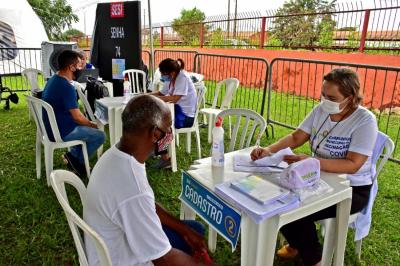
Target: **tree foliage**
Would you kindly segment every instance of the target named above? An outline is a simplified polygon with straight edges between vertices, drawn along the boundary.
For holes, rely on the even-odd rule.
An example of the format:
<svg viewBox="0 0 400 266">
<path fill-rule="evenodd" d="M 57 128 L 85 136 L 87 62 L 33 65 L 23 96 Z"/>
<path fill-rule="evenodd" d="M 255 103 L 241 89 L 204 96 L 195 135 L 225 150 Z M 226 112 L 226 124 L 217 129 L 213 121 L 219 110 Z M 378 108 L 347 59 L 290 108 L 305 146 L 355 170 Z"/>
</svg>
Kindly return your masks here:
<svg viewBox="0 0 400 266">
<path fill-rule="evenodd" d="M 180 17 L 173 20 L 172 25 L 173 30 L 179 34 L 184 42 L 188 44 L 192 44 L 194 42 L 198 41 L 200 34 L 202 23 L 206 19 L 205 13 L 195 7 L 190 10 L 182 9 L 181 12 Z"/>
<path fill-rule="evenodd" d="M 72 28 L 71 28 L 62 33 L 61 39 L 67 41 L 71 38 L 74 37 L 79 37 L 77 38 L 85 37 L 85 34 L 79 30 Z"/>
<path fill-rule="evenodd" d="M 79 21 L 78 16 L 73 13 L 72 8 L 67 2 L 66 0 L 28 0 L 28 2 L 39 17 L 44 25 L 47 35 L 50 40 L 62 40 L 64 36 L 63 35 L 63 31 L 66 27 L 70 27 L 72 23 Z"/>
<path fill-rule="evenodd" d="M 212 48 L 213 47 L 221 48 L 221 47 L 224 43 L 224 38 L 222 30 L 219 26 L 218 28 L 211 33 L 209 39 L 209 44 Z"/>
<path fill-rule="evenodd" d="M 280 41 L 283 46 L 292 47 L 301 47 L 319 45 L 325 45 L 332 44 L 333 40 L 333 31 L 336 24 L 332 17 L 332 14 L 326 13 L 334 11 L 336 0 L 329 1 L 325 0 L 290 0 L 285 2 L 283 6 L 277 11 L 275 20 L 274 21 L 274 28 L 272 31 L 272 36 Z M 311 14 L 309 15 L 298 15 L 300 14 Z"/>
</svg>

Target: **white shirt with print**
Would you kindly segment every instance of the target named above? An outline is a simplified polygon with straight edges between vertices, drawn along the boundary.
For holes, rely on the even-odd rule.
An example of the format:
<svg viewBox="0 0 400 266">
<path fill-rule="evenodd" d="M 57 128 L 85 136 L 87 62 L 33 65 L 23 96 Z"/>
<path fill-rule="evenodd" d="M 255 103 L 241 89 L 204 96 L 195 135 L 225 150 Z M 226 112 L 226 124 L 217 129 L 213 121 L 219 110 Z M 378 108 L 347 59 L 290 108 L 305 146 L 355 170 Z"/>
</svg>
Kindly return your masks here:
<svg viewBox="0 0 400 266">
<path fill-rule="evenodd" d="M 166 95 L 178 95 L 182 96 L 177 103 L 182 109 L 184 114 L 189 117 L 194 117 L 195 115 L 197 104 L 197 97 L 195 87 L 189 75 L 185 70 L 181 70 L 176 78 L 174 86 L 172 86 L 172 83 L 168 81 L 164 83 L 163 87 L 160 92 L 161 94 Z"/>
<path fill-rule="evenodd" d="M 144 164 L 139 163 L 136 159 L 113 146 L 99 160 L 93 170 L 87 189 L 87 204 L 84 208 L 84 220 L 100 235 L 107 245 L 113 264 L 123 266 L 129 265 L 142 266 L 153 265 L 152 261 L 163 256 L 170 251 L 171 247 L 169 241 L 162 228 L 158 215 L 156 214 L 154 194 L 148 182 Z M 100 265 L 93 242 L 85 234 L 86 251 L 90 265 Z"/>
<path fill-rule="evenodd" d="M 368 159 L 358 171 L 358 172 L 352 175 L 348 174 L 348 178 L 352 186 L 360 186 L 372 184 L 371 171 L 371 158 L 378 132 L 376 118 L 370 111 L 365 108 L 360 106 L 348 117 L 338 123 L 331 120 L 328 113 L 324 112 L 320 105 L 317 105 L 299 126 L 300 129 L 310 135 L 310 142 L 312 145 L 312 151 L 316 157 L 332 159 L 341 159 L 346 158 L 348 151 L 357 153 L 368 156 Z M 317 149 L 318 144 L 319 148 Z"/>
</svg>

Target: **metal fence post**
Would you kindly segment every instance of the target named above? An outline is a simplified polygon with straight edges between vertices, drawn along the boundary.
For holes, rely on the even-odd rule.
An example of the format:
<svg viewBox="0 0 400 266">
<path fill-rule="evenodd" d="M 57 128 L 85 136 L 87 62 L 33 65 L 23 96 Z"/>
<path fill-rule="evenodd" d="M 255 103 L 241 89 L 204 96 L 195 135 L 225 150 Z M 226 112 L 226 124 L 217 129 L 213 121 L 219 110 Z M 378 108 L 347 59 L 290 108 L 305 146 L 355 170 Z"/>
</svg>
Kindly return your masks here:
<svg viewBox="0 0 400 266">
<path fill-rule="evenodd" d="M 266 17 L 262 17 L 262 23 L 261 27 L 260 38 L 259 49 L 263 49 L 265 39 L 265 35 L 266 21 Z"/>
<path fill-rule="evenodd" d="M 160 35 L 160 47 L 163 48 L 164 46 L 164 28 L 165 27 L 161 26 Z"/>
<path fill-rule="evenodd" d="M 204 30 L 205 24 L 203 23 L 201 23 L 200 34 L 200 48 L 203 48 L 204 42 Z"/>
<path fill-rule="evenodd" d="M 359 52 L 364 52 L 365 48 L 365 44 L 367 35 L 369 21 L 370 15 L 370 9 L 367 9 L 365 12 L 364 16 L 364 20 L 361 37 L 360 43 Z"/>
</svg>

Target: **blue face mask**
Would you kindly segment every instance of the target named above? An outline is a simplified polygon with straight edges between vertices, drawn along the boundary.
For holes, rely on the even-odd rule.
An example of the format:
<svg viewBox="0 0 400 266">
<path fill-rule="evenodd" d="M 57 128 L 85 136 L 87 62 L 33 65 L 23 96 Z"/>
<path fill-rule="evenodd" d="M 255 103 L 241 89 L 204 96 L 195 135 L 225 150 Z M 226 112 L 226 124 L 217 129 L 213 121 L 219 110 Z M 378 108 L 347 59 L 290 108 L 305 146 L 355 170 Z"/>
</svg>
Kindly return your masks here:
<svg viewBox="0 0 400 266">
<path fill-rule="evenodd" d="M 170 82 L 171 81 L 171 77 L 168 75 L 161 75 L 161 79 L 160 77 L 161 81 L 166 82 Z"/>
</svg>

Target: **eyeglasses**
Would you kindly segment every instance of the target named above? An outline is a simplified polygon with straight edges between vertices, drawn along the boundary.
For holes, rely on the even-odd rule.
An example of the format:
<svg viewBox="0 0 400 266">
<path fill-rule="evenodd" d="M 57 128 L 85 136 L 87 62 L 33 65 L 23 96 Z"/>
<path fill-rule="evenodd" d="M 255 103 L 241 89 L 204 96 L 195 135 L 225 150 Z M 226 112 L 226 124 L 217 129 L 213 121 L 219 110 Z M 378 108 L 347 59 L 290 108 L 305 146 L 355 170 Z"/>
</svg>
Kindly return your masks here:
<svg viewBox="0 0 400 266">
<path fill-rule="evenodd" d="M 171 133 L 172 133 L 172 127 L 171 125 L 168 129 L 170 130 L 166 131 L 162 130 L 160 127 L 156 126 L 154 127 L 163 133 L 163 134 L 161 138 L 165 137 L 166 134 Z"/>
</svg>

